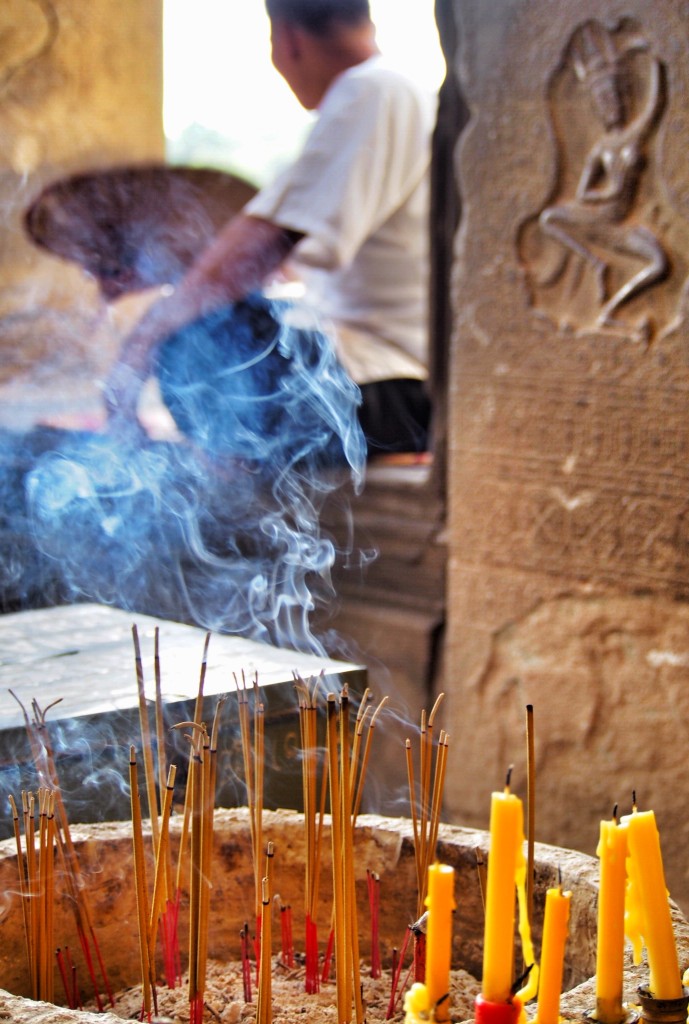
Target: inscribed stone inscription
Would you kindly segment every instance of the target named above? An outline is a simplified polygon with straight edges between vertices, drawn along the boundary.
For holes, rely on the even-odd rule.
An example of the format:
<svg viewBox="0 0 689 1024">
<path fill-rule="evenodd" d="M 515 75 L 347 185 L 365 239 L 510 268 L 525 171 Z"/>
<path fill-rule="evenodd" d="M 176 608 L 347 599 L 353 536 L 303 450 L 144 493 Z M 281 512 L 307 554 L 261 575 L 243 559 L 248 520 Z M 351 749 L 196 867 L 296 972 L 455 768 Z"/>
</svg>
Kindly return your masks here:
<svg viewBox="0 0 689 1024">
<path fill-rule="evenodd" d="M 689 597 L 686 563 L 689 550 L 689 501 L 683 463 L 689 448 L 689 422 L 683 401 L 675 410 L 665 407 L 663 421 L 655 420 L 660 402 L 657 389 L 636 384 L 609 389 L 608 383 L 582 385 L 579 399 L 571 381 L 542 387 L 537 381 L 490 382 L 465 375 L 466 395 L 461 408 L 460 437 L 469 437 L 482 405 L 491 404 L 491 435 L 460 450 L 465 472 L 477 482 L 464 496 L 463 545 L 467 562 L 510 570 L 543 572 L 635 588 L 664 590 L 676 597 Z M 551 440 L 544 451 L 543 437 Z"/>
<path fill-rule="evenodd" d="M 561 63 L 551 79 L 548 91 L 550 119 L 559 155 L 554 192 L 521 233 L 520 250 L 534 306 L 562 326 L 626 335 L 636 340 L 647 340 L 673 320 L 687 269 L 664 191 L 656 140 L 667 102 L 667 73 L 637 22 L 626 18 L 612 28 L 594 19 L 578 26 L 566 46 Z"/>
</svg>

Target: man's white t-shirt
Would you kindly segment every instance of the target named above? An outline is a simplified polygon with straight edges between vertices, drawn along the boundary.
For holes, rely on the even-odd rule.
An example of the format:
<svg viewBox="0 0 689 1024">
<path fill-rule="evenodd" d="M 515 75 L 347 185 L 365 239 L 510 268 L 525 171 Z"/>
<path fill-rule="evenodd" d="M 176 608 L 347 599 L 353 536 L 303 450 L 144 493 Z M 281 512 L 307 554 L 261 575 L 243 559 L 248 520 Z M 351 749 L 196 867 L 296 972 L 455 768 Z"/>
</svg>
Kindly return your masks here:
<svg viewBox="0 0 689 1024">
<path fill-rule="evenodd" d="M 319 316 L 334 323 L 339 358 L 357 383 L 400 377 L 425 378 L 427 374 L 428 209 L 431 138 L 436 116 L 436 96 L 428 94 L 376 56 L 345 71 L 334 80 L 320 104 L 317 119 L 298 158 L 288 169 L 250 201 L 243 211 L 305 235 L 292 254 L 296 271 L 306 284 L 308 300 Z"/>
</svg>

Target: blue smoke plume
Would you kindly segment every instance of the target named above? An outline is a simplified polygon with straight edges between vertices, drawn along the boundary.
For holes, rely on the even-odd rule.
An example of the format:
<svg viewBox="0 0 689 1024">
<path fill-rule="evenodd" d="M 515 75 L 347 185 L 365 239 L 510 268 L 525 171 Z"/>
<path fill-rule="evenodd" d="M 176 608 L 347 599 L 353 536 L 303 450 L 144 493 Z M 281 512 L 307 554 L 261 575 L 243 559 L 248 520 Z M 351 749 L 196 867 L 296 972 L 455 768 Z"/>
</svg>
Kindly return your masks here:
<svg viewBox="0 0 689 1024">
<path fill-rule="evenodd" d="M 125 443 L 108 434 L 37 428 L 26 434 L 5 434 L 0 470 L 3 528 L 18 541 L 0 557 L 0 581 L 5 607 L 87 599 L 307 651 L 322 651 L 310 625 L 313 610 L 331 597 L 329 574 L 337 553 L 332 541 L 321 533 L 319 517 L 324 501 L 341 489 L 361 486 L 366 446 L 357 418 L 358 390 L 338 364 L 329 338 L 317 328 L 298 326 L 290 305 L 253 295 L 245 301 L 215 312 L 178 332 L 161 346 L 157 368 L 161 394 L 184 437 L 180 442 Z"/>
</svg>

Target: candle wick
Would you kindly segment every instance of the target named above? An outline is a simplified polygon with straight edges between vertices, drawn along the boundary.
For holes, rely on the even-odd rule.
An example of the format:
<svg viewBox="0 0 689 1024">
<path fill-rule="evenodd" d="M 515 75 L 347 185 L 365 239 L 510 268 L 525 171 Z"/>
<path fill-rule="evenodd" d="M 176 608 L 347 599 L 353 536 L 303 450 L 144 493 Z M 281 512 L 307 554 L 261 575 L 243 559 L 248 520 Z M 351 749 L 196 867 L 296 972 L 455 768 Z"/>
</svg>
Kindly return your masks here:
<svg viewBox="0 0 689 1024">
<path fill-rule="evenodd" d="M 637 790 L 633 789 L 632 794 L 632 808 L 633 812 L 637 812 L 637 796 L 636 791 Z"/>
<path fill-rule="evenodd" d="M 618 814 L 618 805 L 617 802 L 614 806 L 612 814 L 612 818 L 615 822 L 616 824 L 619 823 Z"/>
<path fill-rule="evenodd" d="M 514 982 L 510 990 L 510 997 L 515 995 L 527 980 L 534 966 L 534 963 L 530 963 L 523 972 Z"/>
<path fill-rule="evenodd" d="M 509 792 L 511 783 L 511 778 L 514 766 L 512 763 L 508 768 L 506 776 L 505 785 L 505 792 Z"/>
</svg>

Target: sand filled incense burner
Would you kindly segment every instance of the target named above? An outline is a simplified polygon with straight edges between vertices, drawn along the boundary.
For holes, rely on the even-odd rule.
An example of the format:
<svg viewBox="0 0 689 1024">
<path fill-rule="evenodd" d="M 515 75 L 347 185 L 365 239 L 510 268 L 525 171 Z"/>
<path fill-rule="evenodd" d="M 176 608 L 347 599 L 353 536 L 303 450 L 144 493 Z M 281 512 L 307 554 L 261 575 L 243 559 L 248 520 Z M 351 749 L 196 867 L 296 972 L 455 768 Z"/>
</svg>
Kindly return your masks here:
<svg viewBox="0 0 689 1024">
<path fill-rule="evenodd" d="M 132 854 L 131 823 L 125 822 L 74 827 L 74 840 L 90 890 L 94 923 L 114 990 L 136 983 L 140 976 Z M 595 1003 L 596 927 L 599 866 L 596 859 L 572 851 L 535 844 L 534 939 L 538 951 L 545 892 L 559 881 L 573 893 L 561 1012 L 566 1019 L 583 1020 Z M 381 893 L 380 939 L 382 960 L 389 963 L 394 946 L 399 946 L 415 909 L 416 873 L 412 822 L 406 819 L 389 819 L 366 815 L 359 818 L 355 835 L 356 893 L 362 938 L 361 955 L 366 964 L 370 955 L 366 869 L 379 874 Z M 213 893 L 209 913 L 209 957 L 236 960 L 240 954 L 240 932 L 253 913 L 253 881 L 251 823 L 247 808 L 216 811 Z M 477 865 L 477 850 L 488 852 L 489 838 L 486 832 L 440 825 L 438 858 L 455 869 L 456 908 L 452 933 L 452 963 L 476 975 L 481 971 L 484 919 Z M 25 959 L 22 917 L 16 892 L 16 857 L 11 840 L 0 843 L 0 888 L 5 894 L 0 955 L 0 987 L 25 996 L 31 986 Z M 273 888 L 297 909 L 304 898 L 305 833 L 303 816 L 292 811 L 265 811 L 264 833 L 275 845 Z M 107 1019 L 61 1008 L 58 1016 L 39 1016 L 39 1006 L 26 998 L 0 995 L 0 1007 L 12 1020 L 73 1022 Z M 646 962 L 634 968 L 628 951 L 625 968 L 625 1001 L 637 1002 L 637 989 L 649 980 Z M 78 948 L 72 915 L 65 901 L 57 901 L 55 931 L 64 943 Z M 673 906 L 673 920 L 681 965 L 689 962 L 689 925 Z M 330 904 L 330 854 L 325 843 L 322 868 L 323 929 L 327 927 Z M 294 945 L 297 950 L 304 948 L 303 916 L 294 913 Z M 171 844 L 179 841 L 180 821 L 172 821 Z M 186 928 L 186 910 L 183 906 L 181 925 Z"/>
<path fill-rule="evenodd" d="M 388 698 L 375 705 L 368 690 L 356 707 L 346 685 L 334 693 L 320 677 L 293 677 L 300 738 L 303 813 L 264 809 L 265 710 L 258 678 L 235 677 L 234 692 L 217 700 L 210 725 L 205 722 L 204 695 L 209 635 L 205 640 L 193 717 L 172 724 L 187 740 L 184 787 L 175 800 L 177 765 L 167 762 L 157 627 L 154 633 L 156 702 L 147 696 L 138 630 L 132 627 L 140 732 L 129 747 L 130 822 L 72 827 L 67 817 L 46 719 L 47 708 L 20 705 L 41 789 L 11 800 L 15 838 L 0 844 L 1 913 L 0 986 L 31 1001 L 0 994 L 5 1019 L 41 1020 L 77 1020 L 90 999 L 101 1012 L 117 1008 L 118 992 L 140 984 L 134 1015 L 143 1020 L 163 1019 L 157 992 L 187 988 L 188 1002 L 175 1018 L 199 1024 L 206 1020 L 272 1022 L 275 968 L 292 969 L 300 1012 L 323 1017 L 323 1004 L 308 1001 L 328 988 L 336 1024 L 368 1019 L 362 976 L 379 977 L 381 963 L 393 966 L 388 1013 L 370 1010 L 373 1020 L 404 1019 L 406 1024 L 473 1019 L 479 1024 L 515 1024 L 529 1014 L 540 1024 L 557 1024 L 559 1017 L 618 1024 L 642 1017 L 651 1024 L 682 1024 L 688 995 L 680 980 L 689 960 L 689 926 L 667 897 L 654 812 L 637 810 L 601 823 L 599 859 L 534 843 L 533 707 L 527 707 L 527 840 L 522 802 L 511 790 L 511 769 L 502 790 L 491 794 L 490 834 L 440 825 L 449 736 L 433 729 L 442 694 L 429 714 L 422 710 L 417 742 L 405 741 L 411 820 L 361 815 L 361 800 L 375 732 Z M 228 696 L 240 728 L 246 809 L 216 810 L 218 738 Z M 240 961 L 243 992 L 233 1003 L 232 1016 L 220 1015 L 205 998 L 209 961 L 227 965 Z M 273 940 L 277 917 L 283 930 L 280 955 Z M 461 993 L 449 972 L 467 972 Z M 141 799 L 157 813 L 144 821 Z M 634 948 L 636 967 L 625 947 L 625 932 Z M 54 1001 L 68 1010 L 48 1009 Z"/>
</svg>

